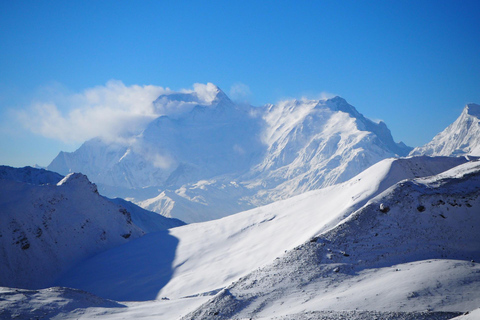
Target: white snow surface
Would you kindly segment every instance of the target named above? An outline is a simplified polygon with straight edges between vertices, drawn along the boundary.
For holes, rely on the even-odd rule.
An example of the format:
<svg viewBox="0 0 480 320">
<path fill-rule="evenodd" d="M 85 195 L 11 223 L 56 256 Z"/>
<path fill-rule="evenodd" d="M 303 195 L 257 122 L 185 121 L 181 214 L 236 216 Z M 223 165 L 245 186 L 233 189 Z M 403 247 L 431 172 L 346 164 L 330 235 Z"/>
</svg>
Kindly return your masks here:
<svg viewBox="0 0 480 320">
<path fill-rule="evenodd" d="M 141 134 L 131 137 L 124 143 L 108 143 L 99 139 L 89 140 L 73 153 L 61 152 L 47 168 L 65 175 L 71 172 L 82 172 L 98 185 L 103 194 L 112 197 L 121 197 L 131 200 L 145 208 L 189 223 L 210 220 L 293 196 L 308 191 L 346 181 L 375 163 L 389 157 L 406 155 L 410 149 L 403 144 L 394 142 L 390 132 L 383 122 L 377 124 L 366 118 L 340 97 L 324 100 L 291 100 L 258 108 L 233 103 L 218 87 L 210 84 L 190 92 L 171 93 L 160 96 L 153 104 L 159 109 L 179 109 L 178 113 L 173 112 L 153 120 Z"/>
<path fill-rule="evenodd" d="M 111 300 L 101 298 L 90 293 L 76 289 L 56 287 L 38 290 L 30 290 L 0 287 L 0 319 L 16 319 L 20 320 L 45 319 L 63 320 L 68 319 L 107 319 L 111 320 L 130 319 L 178 319 L 184 314 L 191 311 L 206 301 L 209 297 L 200 297 L 187 299 L 138 302 L 123 302 L 119 303 Z"/>
<path fill-rule="evenodd" d="M 295 248 L 268 265 L 258 269 L 224 289 L 194 312 L 187 315 L 182 319 L 268 318 L 330 310 L 399 311 L 407 312 L 428 311 L 450 311 L 463 312 L 476 309 L 480 303 L 480 266 L 477 262 L 480 258 L 480 239 L 477 234 L 480 227 L 480 161 L 461 165 L 437 176 L 401 181 L 374 198 L 335 227 L 325 232 L 319 232 L 315 238 Z"/>
<path fill-rule="evenodd" d="M 435 174 L 466 162 L 466 158 L 447 158 L 414 157 L 403 159 L 387 159 L 378 163 L 347 182 L 319 190 L 309 192 L 295 197 L 218 220 L 202 223 L 192 224 L 170 230 L 166 233 L 155 233 L 98 255 L 80 264 L 71 270 L 55 284 L 83 289 L 103 297 L 118 300 L 142 300 L 160 297 L 177 298 L 208 293 L 222 288 L 254 269 L 269 263 L 289 250 L 303 243 L 315 235 L 328 230 L 333 227 L 352 212 L 362 206 L 372 197 L 401 180 Z M 149 265 L 139 270 L 139 265 Z"/>
<path fill-rule="evenodd" d="M 61 273 L 87 257 L 139 237 L 145 233 L 131 222 L 129 214 L 121 207 L 108 201 L 97 193 L 96 187 L 83 174 L 70 174 L 55 185 L 50 184 L 38 185 L 12 180 L 0 179 L 0 285 L 5 286 L 29 288 L 39 288 L 52 283 Z"/>
<path fill-rule="evenodd" d="M 409 154 L 414 155 L 447 156 L 456 156 L 465 155 L 480 156 L 480 105 L 471 103 L 466 105 L 458 119 L 446 128 L 446 129 L 435 136 L 432 141 L 421 147 L 416 148 Z"/>
<path fill-rule="evenodd" d="M 15 316 L 20 319 L 43 313 L 54 319 L 120 319 L 124 318 L 169 319 L 304 319 L 417 319 L 444 320 L 478 308 L 480 301 L 480 266 L 480 242 L 478 238 L 480 197 L 480 163 L 463 158 L 435 157 L 412 157 L 403 159 L 386 159 L 346 182 L 214 221 L 183 226 L 166 231 L 154 232 L 99 254 L 71 268 L 57 284 L 87 289 L 103 299 L 75 289 L 54 288 L 33 291 L 5 288 L 0 291 L 0 315 Z M 104 298 L 141 301 L 117 303 Z"/>
<path fill-rule="evenodd" d="M 480 308 L 478 308 L 476 309 L 465 313 L 465 314 L 458 317 L 453 318 L 453 320 L 476 320 L 480 319 Z"/>
</svg>

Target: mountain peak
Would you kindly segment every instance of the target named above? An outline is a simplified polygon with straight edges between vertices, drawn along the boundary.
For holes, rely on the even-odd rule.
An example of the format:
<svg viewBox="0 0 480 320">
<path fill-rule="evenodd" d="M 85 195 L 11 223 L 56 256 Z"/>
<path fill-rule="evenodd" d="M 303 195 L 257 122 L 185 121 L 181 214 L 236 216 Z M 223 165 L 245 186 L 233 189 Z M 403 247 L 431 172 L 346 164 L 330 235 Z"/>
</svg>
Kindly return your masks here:
<svg viewBox="0 0 480 320">
<path fill-rule="evenodd" d="M 465 112 L 470 115 L 475 117 L 480 118 L 480 105 L 474 103 L 470 103 L 465 106 L 464 111 Z"/>
<path fill-rule="evenodd" d="M 343 98 L 339 96 L 335 96 L 335 97 L 326 100 L 327 105 L 333 105 L 334 110 L 342 111 L 343 112 L 347 113 L 355 118 L 364 120 L 364 116 L 357 111 L 355 107 L 351 105 Z"/>
<path fill-rule="evenodd" d="M 197 83 L 194 86 L 194 92 L 198 99 L 201 104 L 210 105 L 214 105 L 222 103 L 232 104 L 231 100 L 228 97 L 219 87 L 212 83 L 203 84 Z"/>
<path fill-rule="evenodd" d="M 450 156 L 454 156 L 471 155 L 476 156 L 480 155 L 480 125 L 479 121 L 480 117 L 480 105 L 472 103 L 465 106 L 460 116 L 450 125 L 444 130 L 435 136 L 430 142 L 423 146 L 414 149 L 410 155 Z"/>
<path fill-rule="evenodd" d="M 57 186 L 76 186 L 83 185 L 90 189 L 93 193 L 98 193 L 97 187 L 94 183 L 90 182 L 87 176 L 81 173 L 71 173 L 66 176 L 59 182 L 58 182 Z"/>
</svg>

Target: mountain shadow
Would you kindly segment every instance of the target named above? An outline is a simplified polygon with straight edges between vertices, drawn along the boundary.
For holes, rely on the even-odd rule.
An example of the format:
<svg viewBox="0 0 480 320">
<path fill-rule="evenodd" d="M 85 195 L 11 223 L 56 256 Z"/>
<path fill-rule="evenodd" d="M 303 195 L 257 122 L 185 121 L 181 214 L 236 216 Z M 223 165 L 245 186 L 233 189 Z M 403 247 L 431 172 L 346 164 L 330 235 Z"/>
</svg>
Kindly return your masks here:
<svg viewBox="0 0 480 320">
<path fill-rule="evenodd" d="M 144 301 L 156 299 L 159 292 L 172 278 L 173 272 L 172 266 L 179 240 L 171 235 L 169 231 L 165 230 L 148 234 L 142 237 L 94 256 L 86 260 L 68 271 L 55 282 L 55 286 L 61 286 L 82 289 L 104 298 L 120 301 Z"/>
</svg>

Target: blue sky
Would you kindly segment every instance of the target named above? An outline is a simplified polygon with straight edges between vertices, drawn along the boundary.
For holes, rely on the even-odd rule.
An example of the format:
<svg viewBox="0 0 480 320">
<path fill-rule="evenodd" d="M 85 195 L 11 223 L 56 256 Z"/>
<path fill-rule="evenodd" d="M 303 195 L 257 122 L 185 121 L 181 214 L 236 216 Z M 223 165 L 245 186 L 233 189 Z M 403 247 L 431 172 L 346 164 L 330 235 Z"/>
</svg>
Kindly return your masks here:
<svg viewBox="0 0 480 320">
<path fill-rule="evenodd" d="M 384 120 L 397 141 L 401 140 L 412 146 L 422 145 L 456 119 L 467 102 L 480 102 L 480 1 L 432 1 L 0 1 L 0 164 L 19 166 L 38 164 L 45 166 L 62 150 L 73 151 L 80 145 L 81 141 L 31 131 L 18 118 L 19 111 L 25 117 L 36 103 L 54 103 L 62 115 L 69 113 L 71 99 L 93 88 L 102 90 L 110 80 L 121 81 L 127 89 L 135 85 L 154 85 L 173 89 L 192 88 L 193 84 L 212 82 L 229 94 L 233 87 L 243 87 L 250 104 L 274 103 L 285 98 L 318 97 L 323 93 L 340 95 L 367 117 Z M 36 113 L 36 121 L 43 121 Z"/>
</svg>

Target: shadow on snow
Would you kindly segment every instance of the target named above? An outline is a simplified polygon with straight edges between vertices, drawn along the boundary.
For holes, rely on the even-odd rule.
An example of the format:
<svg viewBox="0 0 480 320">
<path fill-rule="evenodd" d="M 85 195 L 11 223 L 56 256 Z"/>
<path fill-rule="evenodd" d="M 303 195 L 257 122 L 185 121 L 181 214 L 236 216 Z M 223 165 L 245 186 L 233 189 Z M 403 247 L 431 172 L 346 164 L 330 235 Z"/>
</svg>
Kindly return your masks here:
<svg viewBox="0 0 480 320">
<path fill-rule="evenodd" d="M 88 259 L 71 269 L 58 280 L 54 285 L 82 289 L 104 298 L 120 301 L 143 301 L 156 299 L 159 292 L 171 279 L 173 272 L 172 266 L 179 240 L 169 234 L 168 230 L 148 234 L 142 237 L 94 256 Z"/>
</svg>

